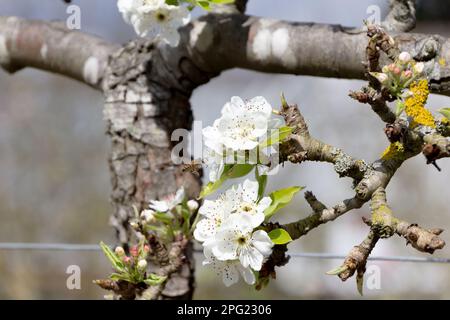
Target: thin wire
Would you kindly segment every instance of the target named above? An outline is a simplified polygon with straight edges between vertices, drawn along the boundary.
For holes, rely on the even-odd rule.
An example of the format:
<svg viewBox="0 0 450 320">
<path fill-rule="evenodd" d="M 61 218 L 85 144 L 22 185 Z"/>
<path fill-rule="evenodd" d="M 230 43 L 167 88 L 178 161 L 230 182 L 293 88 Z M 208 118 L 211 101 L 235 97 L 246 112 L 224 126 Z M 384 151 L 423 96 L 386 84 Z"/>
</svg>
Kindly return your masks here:
<svg viewBox="0 0 450 320">
<path fill-rule="evenodd" d="M 58 243 L 24 243 L 0 242 L 0 250 L 32 250 L 55 251 L 101 251 L 100 246 L 96 244 L 80 244 Z M 375 261 L 392 261 L 403 262 L 426 263 L 441 263 L 450 264 L 450 258 L 428 257 L 417 257 L 395 256 L 373 256 L 368 258 L 368 260 Z M 288 255 L 294 258 L 328 259 L 335 260 L 341 260 L 346 258 L 346 255 L 341 255 L 329 253 L 294 253 L 288 252 Z M 196 254 L 202 251 L 196 250 Z"/>
<path fill-rule="evenodd" d="M 100 246 L 96 244 L 80 244 L 58 243 L 24 243 L 0 242 L 0 250 L 45 250 L 68 251 L 100 251 Z"/>
</svg>

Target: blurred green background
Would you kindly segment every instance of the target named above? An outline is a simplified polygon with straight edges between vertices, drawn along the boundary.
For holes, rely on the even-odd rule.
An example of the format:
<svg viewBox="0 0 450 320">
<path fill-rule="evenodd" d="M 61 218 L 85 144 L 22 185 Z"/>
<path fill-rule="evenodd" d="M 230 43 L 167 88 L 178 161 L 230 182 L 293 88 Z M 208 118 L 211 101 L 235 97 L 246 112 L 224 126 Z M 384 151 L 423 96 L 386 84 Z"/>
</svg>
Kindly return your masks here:
<svg viewBox="0 0 450 320">
<path fill-rule="evenodd" d="M 108 223 L 110 208 L 108 200 L 110 191 L 107 158 L 109 143 L 104 133 L 105 127 L 102 117 L 102 98 L 101 94 L 77 82 L 40 71 L 26 69 L 12 76 L 0 70 L 0 242 L 56 242 L 83 243 L 114 242 L 114 234 Z M 263 94 L 274 106 L 278 104 L 279 94 L 283 90 L 288 100 L 299 104 L 315 136 L 342 148 L 354 156 L 374 161 L 388 144 L 382 130 L 383 125 L 368 107 L 351 100 L 347 95 L 348 91 L 358 89 L 364 82 L 267 74 L 232 69 L 195 91 L 192 100 L 195 118 L 204 121 L 205 126 L 210 125 L 224 103 L 233 95 L 249 98 Z M 102 299 L 104 292 L 91 283 L 93 279 L 105 277 L 111 269 L 101 252 L 0 251 L 0 299 Z M 360 299 L 353 278 L 343 283 L 336 277 L 326 276 L 325 272 L 338 265 L 342 261 L 292 258 L 288 265 L 278 270 L 278 278 L 260 293 L 245 285 L 238 285 L 227 289 L 212 272 L 201 267 L 201 257 L 198 258 L 196 299 L 256 298 L 278 299 L 337 298 Z M 449 190 L 450 161 L 440 161 L 441 173 L 429 166 L 421 156 L 409 161 L 401 168 L 388 187 L 388 199 L 397 216 L 424 226 L 450 229 Z M 367 298 L 450 298 L 450 265 L 376 261 L 368 263 L 380 269 L 381 286 L 379 290 L 365 290 Z M 367 8 L 371 5 L 379 5 L 383 15 L 387 12 L 387 1 L 343 0 L 337 5 L 335 1 L 249 0 L 248 14 L 300 21 L 310 21 L 358 26 L 368 17 Z M 338 179 L 331 166 L 314 163 L 287 167 L 269 181 L 268 191 L 289 185 L 305 185 L 329 206 L 352 195 L 350 179 Z M 360 218 L 370 212 L 366 206 L 312 232 L 289 247 L 291 252 L 329 252 L 343 255 L 363 239 L 367 231 Z M 112 41 L 123 43 L 134 38 L 133 30 L 123 22 L 116 8 L 116 1 L 74 0 L 81 9 L 82 31 L 98 34 Z M 68 17 L 63 0 L 1 0 L 0 15 L 13 15 L 35 19 L 64 20 Z M 449 1 L 420 1 L 418 31 L 450 36 Z M 373 255 L 421 256 L 401 239 L 394 237 L 378 244 Z M 301 195 L 279 215 L 282 222 L 291 221 L 310 212 Z M 81 266 L 82 290 L 68 290 L 66 286 L 66 267 L 73 264 Z M 450 105 L 450 98 L 432 95 L 428 104 L 432 110 Z M 434 255 L 441 257 L 450 257 L 450 248 L 446 247 Z M 448 234 L 444 232 L 443 239 L 450 243 Z"/>
</svg>

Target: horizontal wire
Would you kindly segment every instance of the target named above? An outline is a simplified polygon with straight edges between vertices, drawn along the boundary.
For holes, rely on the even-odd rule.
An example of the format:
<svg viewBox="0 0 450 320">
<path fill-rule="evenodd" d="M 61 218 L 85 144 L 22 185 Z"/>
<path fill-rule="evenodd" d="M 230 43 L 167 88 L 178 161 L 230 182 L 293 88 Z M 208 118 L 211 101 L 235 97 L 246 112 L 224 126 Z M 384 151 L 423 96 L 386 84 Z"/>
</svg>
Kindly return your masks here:
<svg viewBox="0 0 450 320">
<path fill-rule="evenodd" d="M 99 245 L 95 244 L 80 244 L 58 243 L 28 243 L 6 242 L 0 242 L 0 250 L 32 250 L 55 251 L 100 251 L 101 249 Z M 445 263 L 450 264 L 450 258 L 428 257 L 417 257 L 395 256 L 373 256 L 368 258 L 368 260 L 375 261 L 391 261 L 404 262 L 427 263 Z M 328 259 L 332 260 L 345 259 L 346 255 L 341 255 L 329 253 L 302 253 L 288 252 L 288 255 L 294 258 Z M 197 254 L 202 251 L 196 250 Z"/>
</svg>

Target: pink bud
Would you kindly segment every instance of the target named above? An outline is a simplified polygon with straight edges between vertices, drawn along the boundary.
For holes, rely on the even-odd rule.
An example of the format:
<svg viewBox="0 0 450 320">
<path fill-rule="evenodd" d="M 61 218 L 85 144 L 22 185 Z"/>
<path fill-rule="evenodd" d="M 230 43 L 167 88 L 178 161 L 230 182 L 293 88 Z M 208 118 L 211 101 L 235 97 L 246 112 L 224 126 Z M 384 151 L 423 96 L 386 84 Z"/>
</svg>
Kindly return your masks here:
<svg viewBox="0 0 450 320">
<path fill-rule="evenodd" d="M 144 252 L 148 253 L 149 251 L 150 253 L 150 249 L 149 245 L 144 245 Z"/>
<path fill-rule="evenodd" d="M 131 246 L 130 253 L 133 257 L 137 257 L 139 255 L 139 251 L 138 246 L 133 246 L 132 248 Z"/>
<path fill-rule="evenodd" d="M 395 70 L 396 66 L 393 62 L 392 65 L 391 63 L 388 67 L 391 72 L 393 72 Z"/>
<path fill-rule="evenodd" d="M 401 69 L 399 67 L 395 67 L 393 71 L 394 74 L 399 75 L 401 73 Z"/>
<path fill-rule="evenodd" d="M 406 78 L 410 78 L 413 74 L 411 70 L 407 70 L 405 71 L 404 72 L 404 77 Z"/>
<path fill-rule="evenodd" d="M 125 255 L 122 259 L 125 264 L 126 262 L 126 264 L 130 263 L 131 259 L 130 257 L 126 256 Z"/>
</svg>

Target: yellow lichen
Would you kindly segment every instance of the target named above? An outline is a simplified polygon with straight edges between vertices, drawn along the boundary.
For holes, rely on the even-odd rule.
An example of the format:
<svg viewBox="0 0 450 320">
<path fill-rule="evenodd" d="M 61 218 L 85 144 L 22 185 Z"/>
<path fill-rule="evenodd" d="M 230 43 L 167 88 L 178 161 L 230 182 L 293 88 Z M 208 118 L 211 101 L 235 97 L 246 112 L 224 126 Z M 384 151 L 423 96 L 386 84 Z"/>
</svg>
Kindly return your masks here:
<svg viewBox="0 0 450 320">
<path fill-rule="evenodd" d="M 439 60 L 439 64 L 444 67 L 445 65 L 446 67 L 446 62 L 445 58 L 440 58 Z"/>
<path fill-rule="evenodd" d="M 425 104 L 426 104 L 429 93 L 428 84 L 428 80 L 422 79 L 412 84 L 409 89 L 410 89 L 411 95 L 405 99 L 405 111 L 408 116 L 412 118 L 411 126 L 414 127 L 418 125 L 423 125 L 435 128 L 435 123 L 434 118 L 430 111 L 425 108 Z"/>
<path fill-rule="evenodd" d="M 384 151 L 381 156 L 382 159 L 385 160 L 398 159 L 402 159 L 404 154 L 404 147 L 402 143 L 398 142 L 394 142 L 389 145 Z"/>
</svg>

